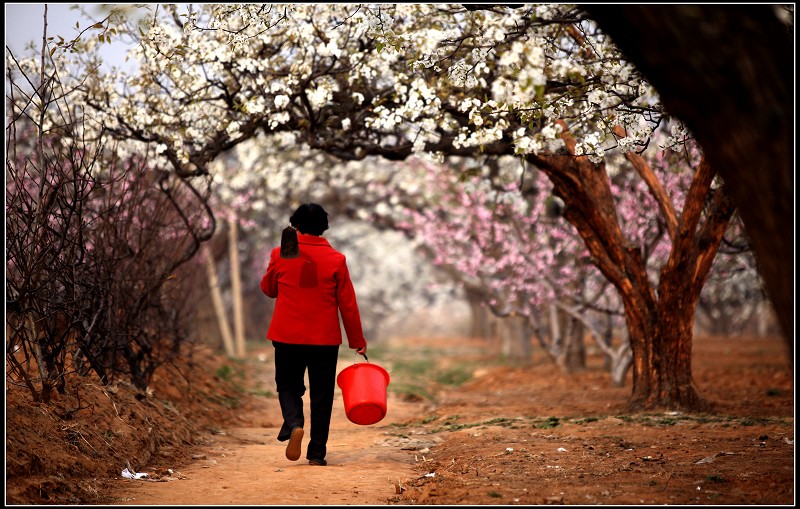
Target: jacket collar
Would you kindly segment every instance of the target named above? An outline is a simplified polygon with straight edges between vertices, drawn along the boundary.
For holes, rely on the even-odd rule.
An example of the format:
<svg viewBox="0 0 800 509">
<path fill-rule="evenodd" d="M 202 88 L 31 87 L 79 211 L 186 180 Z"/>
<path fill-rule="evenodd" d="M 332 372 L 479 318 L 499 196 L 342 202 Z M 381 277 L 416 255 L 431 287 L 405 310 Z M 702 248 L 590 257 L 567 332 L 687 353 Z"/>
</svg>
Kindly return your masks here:
<svg viewBox="0 0 800 509">
<path fill-rule="evenodd" d="M 320 236 L 316 236 L 308 234 L 304 234 L 297 231 L 298 242 L 303 244 L 320 245 L 329 245 L 328 240 Z"/>
</svg>

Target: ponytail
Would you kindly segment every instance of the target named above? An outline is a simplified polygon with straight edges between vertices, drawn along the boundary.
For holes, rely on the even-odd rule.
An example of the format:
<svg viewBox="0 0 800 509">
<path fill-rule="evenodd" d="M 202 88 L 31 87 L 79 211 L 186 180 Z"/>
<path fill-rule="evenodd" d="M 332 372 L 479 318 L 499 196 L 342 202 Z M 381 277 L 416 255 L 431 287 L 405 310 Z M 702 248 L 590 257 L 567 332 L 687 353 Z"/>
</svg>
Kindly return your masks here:
<svg viewBox="0 0 800 509">
<path fill-rule="evenodd" d="M 290 224 L 282 231 L 280 249 L 280 256 L 285 259 L 297 258 L 299 255 L 299 248 L 296 228 Z"/>
</svg>

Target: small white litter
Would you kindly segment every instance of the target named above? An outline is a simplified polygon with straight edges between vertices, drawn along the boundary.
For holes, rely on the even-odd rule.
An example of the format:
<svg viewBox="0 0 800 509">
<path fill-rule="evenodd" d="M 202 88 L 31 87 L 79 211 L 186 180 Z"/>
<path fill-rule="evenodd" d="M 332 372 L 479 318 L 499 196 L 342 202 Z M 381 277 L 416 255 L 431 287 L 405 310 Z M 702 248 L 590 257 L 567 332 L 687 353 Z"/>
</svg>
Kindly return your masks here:
<svg viewBox="0 0 800 509">
<path fill-rule="evenodd" d="M 121 473 L 122 476 L 129 479 L 140 479 L 147 478 L 149 474 L 145 473 L 134 473 L 130 472 L 128 468 L 126 467 Z"/>
</svg>

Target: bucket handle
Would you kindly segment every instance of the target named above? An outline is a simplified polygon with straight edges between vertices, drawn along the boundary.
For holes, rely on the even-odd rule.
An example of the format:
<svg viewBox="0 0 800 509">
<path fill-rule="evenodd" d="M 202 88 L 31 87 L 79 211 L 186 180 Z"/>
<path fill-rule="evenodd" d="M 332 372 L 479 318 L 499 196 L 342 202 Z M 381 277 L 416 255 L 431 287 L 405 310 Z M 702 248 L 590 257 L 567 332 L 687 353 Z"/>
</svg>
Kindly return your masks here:
<svg viewBox="0 0 800 509">
<path fill-rule="evenodd" d="M 356 363 L 357 359 L 358 352 L 354 352 L 354 363 Z M 366 354 L 361 354 L 365 359 L 368 363 L 369 362 L 368 358 Z"/>
</svg>

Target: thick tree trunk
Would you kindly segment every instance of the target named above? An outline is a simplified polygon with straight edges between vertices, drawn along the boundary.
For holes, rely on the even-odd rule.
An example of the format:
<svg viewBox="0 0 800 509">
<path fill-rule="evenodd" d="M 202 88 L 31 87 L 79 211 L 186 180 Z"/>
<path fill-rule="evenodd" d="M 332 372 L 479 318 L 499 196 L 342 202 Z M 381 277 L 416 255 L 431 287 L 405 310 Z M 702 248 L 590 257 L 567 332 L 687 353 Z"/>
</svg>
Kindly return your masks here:
<svg viewBox="0 0 800 509">
<path fill-rule="evenodd" d="M 687 410 L 708 410 L 708 404 L 700 398 L 692 379 L 691 366 L 691 352 L 694 315 L 699 297 L 724 234 L 734 210 L 731 199 L 726 195 L 723 188 L 710 189 L 715 173 L 704 158 L 698 168 L 686 198 L 685 205 L 668 260 L 662 268 L 658 288 L 658 301 L 648 307 L 637 300 L 635 291 L 623 292 L 634 360 L 634 386 L 629 405 L 632 410 L 664 408 L 679 408 Z"/>
<path fill-rule="evenodd" d="M 637 346 L 632 348 L 633 356 L 632 370 L 633 376 L 633 389 L 628 404 L 630 410 L 635 411 L 661 409 L 679 409 L 694 411 L 708 409 L 708 405 L 700 396 L 693 382 L 692 375 L 692 320 L 690 312 L 694 307 L 688 305 L 683 311 L 672 308 L 664 310 L 662 305 L 662 312 L 650 312 L 646 317 L 636 317 L 628 316 L 631 344 Z M 655 324 L 651 328 L 644 324 Z"/>
</svg>

